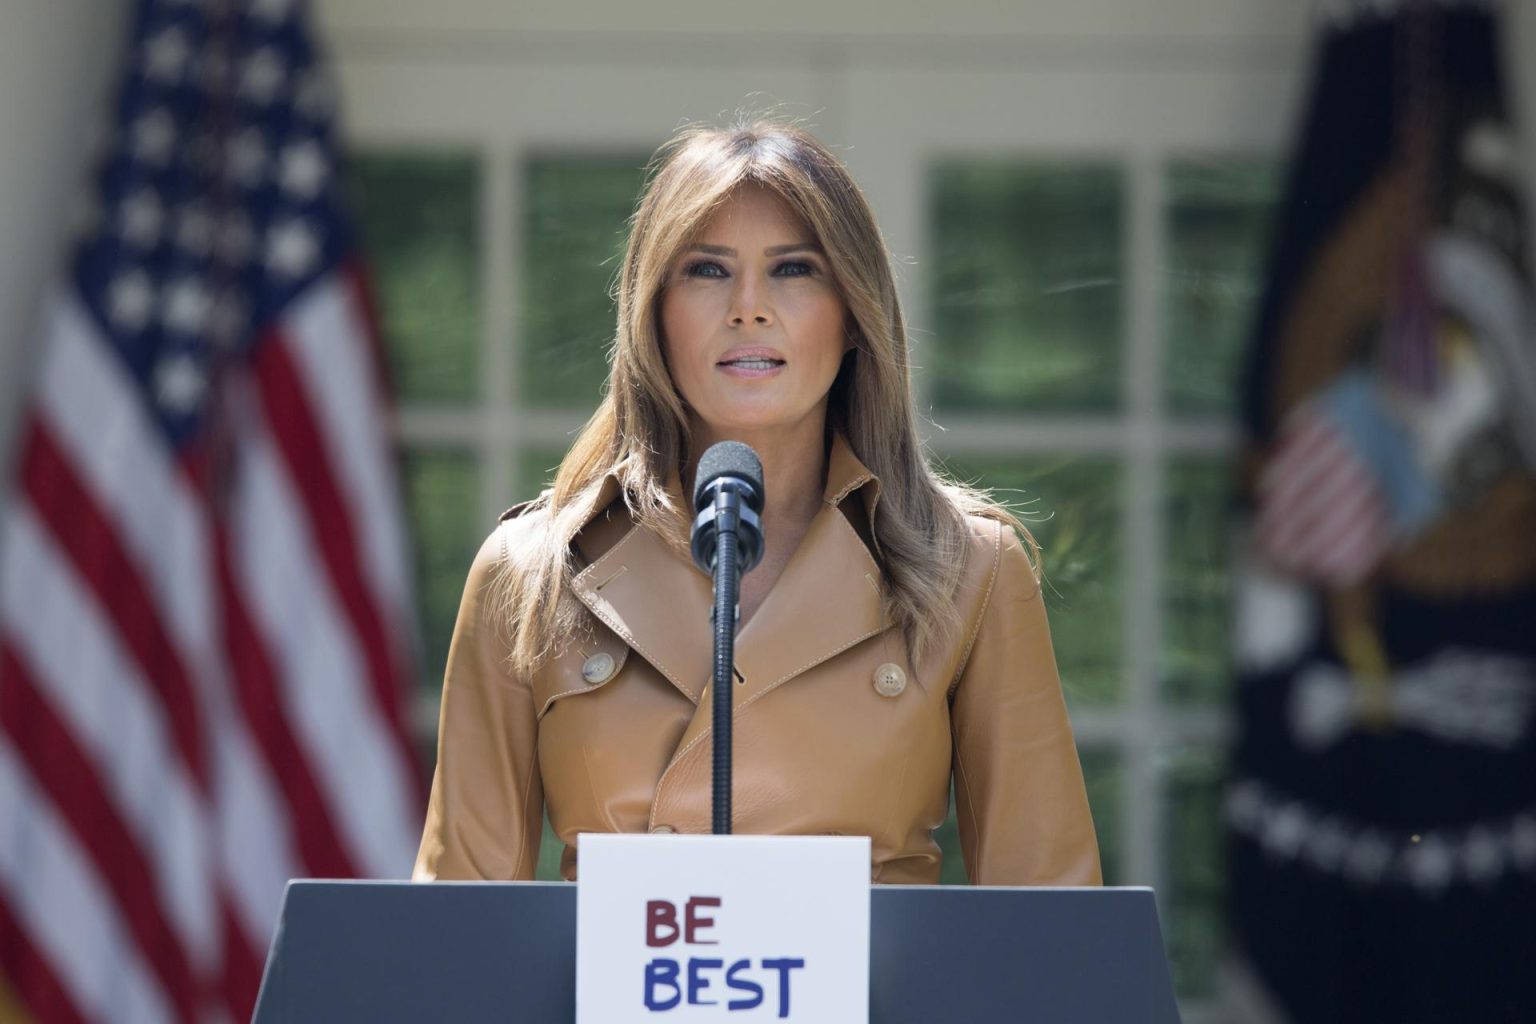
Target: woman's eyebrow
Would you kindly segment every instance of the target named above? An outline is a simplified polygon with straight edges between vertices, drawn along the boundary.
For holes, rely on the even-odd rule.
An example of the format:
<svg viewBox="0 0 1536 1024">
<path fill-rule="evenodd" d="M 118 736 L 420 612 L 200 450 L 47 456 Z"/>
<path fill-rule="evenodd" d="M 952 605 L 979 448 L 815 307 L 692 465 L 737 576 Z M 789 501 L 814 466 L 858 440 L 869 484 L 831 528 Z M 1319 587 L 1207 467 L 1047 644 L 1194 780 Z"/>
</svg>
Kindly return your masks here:
<svg viewBox="0 0 1536 1024">
<path fill-rule="evenodd" d="M 765 256 L 771 257 L 793 252 L 804 251 L 823 252 L 822 246 L 812 241 L 805 241 L 768 247 L 763 250 Z M 738 254 L 736 248 L 702 243 L 695 243 L 689 247 L 690 251 L 696 251 L 708 254 L 735 258 Z"/>
<path fill-rule="evenodd" d="M 822 246 L 812 241 L 808 241 L 768 247 L 764 251 L 765 256 L 771 257 L 794 252 L 807 251 L 819 253 L 823 251 Z"/>
</svg>

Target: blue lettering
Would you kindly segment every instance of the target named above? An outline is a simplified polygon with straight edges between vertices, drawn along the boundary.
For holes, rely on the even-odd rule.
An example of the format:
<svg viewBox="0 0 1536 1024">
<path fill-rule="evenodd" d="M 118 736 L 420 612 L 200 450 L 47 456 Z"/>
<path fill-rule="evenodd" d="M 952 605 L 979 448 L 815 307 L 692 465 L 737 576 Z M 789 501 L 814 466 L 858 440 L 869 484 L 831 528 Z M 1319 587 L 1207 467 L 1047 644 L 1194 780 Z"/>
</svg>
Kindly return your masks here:
<svg viewBox="0 0 1536 1024">
<path fill-rule="evenodd" d="M 719 959 L 701 958 L 690 958 L 688 965 L 688 1004 L 693 1005 L 716 1005 L 718 1001 L 714 1000 L 702 1000 L 699 996 L 700 992 L 709 987 L 709 979 L 701 977 L 701 971 L 718 969 L 723 966 L 723 961 Z"/>
<path fill-rule="evenodd" d="M 766 969 L 779 971 L 780 977 L 780 1001 L 778 1017 L 782 1019 L 788 1017 L 790 1010 L 790 981 L 789 974 L 790 970 L 805 967 L 805 961 L 800 958 L 784 958 L 768 959 L 762 960 L 762 966 Z"/>
<path fill-rule="evenodd" d="M 676 1007 L 682 999 L 681 989 L 678 983 L 679 965 L 674 959 L 655 958 L 646 965 L 645 976 L 644 1003 L 647 1009 L 653 1011 L 665 1011 Z M 656 998 L 656 988 L 663 985 L 670 987 L 672 994 L 669 999 L 663 1000 Z"/>
<path fill-rule="evenodd" d="M 755 1008 L 763 1002 L 763 990 L 760 985 L 748 979 L 737 978 L 738 973 L 751 967 L 750 959 L 741 959 L 734 963 L 726 973 L 726 984 L 730 989 L 752 993 L 749 998 L 733 999 L 728 1002 L 728 1009 L 732 1011 Z"/>
</svg>

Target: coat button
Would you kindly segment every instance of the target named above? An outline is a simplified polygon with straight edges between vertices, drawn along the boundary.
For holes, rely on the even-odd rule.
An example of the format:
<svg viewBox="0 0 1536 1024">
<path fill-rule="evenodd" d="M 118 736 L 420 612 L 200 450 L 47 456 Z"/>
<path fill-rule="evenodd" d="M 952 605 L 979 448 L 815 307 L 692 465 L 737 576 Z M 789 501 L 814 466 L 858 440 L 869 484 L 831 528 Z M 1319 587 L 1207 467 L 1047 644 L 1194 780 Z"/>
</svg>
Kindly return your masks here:
<svg viewBox="0 0 1536 1024">
<path fill-rule="evenodd" d="M 600 652 L 588 658 L 584 663 L 582 669 L 582 675 L 585 682 L 590 685 L 597 685 L 607 681 L 614 675 L 616 664 L 615 659 L 609 654 L 605 652 Z"/>
<path fill-rule="evenodd" d="M 651 834 L 669 835 L 676 834 L 676 830 L 670 826 L 666 825 L 656 825 L 650 829 Z"/>
<path fill-rule="evenodd" d="M 902 693 L 906 684 L 905 673 L 901 667 L 893 663 L 887 663 L 879 666 L 875 671 L 873 679 L 874 687 L 879 694 L 886 697 L 895 697 Z"/>
</svg>

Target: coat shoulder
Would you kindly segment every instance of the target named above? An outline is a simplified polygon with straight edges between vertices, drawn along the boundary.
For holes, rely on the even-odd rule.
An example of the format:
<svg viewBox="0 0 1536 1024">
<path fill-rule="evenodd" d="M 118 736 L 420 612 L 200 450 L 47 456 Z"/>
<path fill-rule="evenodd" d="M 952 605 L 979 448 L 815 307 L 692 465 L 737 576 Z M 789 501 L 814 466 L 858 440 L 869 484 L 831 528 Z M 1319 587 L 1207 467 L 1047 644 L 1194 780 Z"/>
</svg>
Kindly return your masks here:
<svg viewBox="0 0 1536 1024">
<path fill-rule="evenodd" d="M 516 565 L 518 553 L 529 551 L 531 545 L 549 525 L 549 513 L 546 503 L 535 500 L 518 504 L 502 513 L 481 544 L 472 564 L 470 575 L 470 583 L 488 584 L 492 579 Z"/>
<path fill-rule="evenodd" d="M 962 624 L 958 662 L 954 676 L 955 682 L 968 662 L 990 608 L 998 600 L 1029 598 L 1040 594 L 1039 576 L 1029 547 L 1011 524 L 990 517 L 971 514 L 966 517 L 968 529 L 968 547 L 965 565 L 956 596 Z"/>
<path fill-rule="evenodd" d="M 542 545 L 555 520 L 546 496 L 515 505 L 500 515 L 495 526 L 483 542 L 474 564 L 474 573 L 484 578 L 526 567 L 528 557 L 540 557 L 548 550 Z M 616 544 L 633 524 L 623 501 L 616 499 L 592 516 L 578 532 L 572 543 L 580 564 L 590 564 Z"/>
<path fill-rule="evenodd" d="M 1033 551 L 1033 545 L 1026 542 L 1013 525 L 991 517 L 970 514 L 966 516 L 969 540 L 965 571 L 962 578 L 960 600 L 962 608 L 966 607 L 966 591 L 979 592 L 983 602 L 987 593 L 1001 580 L 1006 581 L 1011 590 L 1040 591 L 1039 574 Z"/>
</svg>

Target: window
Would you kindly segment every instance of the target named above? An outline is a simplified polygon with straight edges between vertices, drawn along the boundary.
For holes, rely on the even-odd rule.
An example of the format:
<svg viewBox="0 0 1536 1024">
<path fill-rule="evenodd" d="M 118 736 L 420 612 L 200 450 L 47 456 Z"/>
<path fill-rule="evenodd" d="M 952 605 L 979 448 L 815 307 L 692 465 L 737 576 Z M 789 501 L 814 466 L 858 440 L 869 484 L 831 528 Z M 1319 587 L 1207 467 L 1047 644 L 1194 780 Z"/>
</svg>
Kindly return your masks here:
<svg viewBox="0 0 1536 1024">
<path fill-rule="evenodd" d="M 1110 883 L 1155 885 L 1181 1002 L 1196 1018 L 1220 1005 L 1222 863 L 1219 800 L 1228 695 L 1226 519 L 1234 443 L 1232 385 L 1259 290 L 1271 207 L 1290 72 L 1218 60 L 1170 74 L 1155 56 L 1078 68 L 1071 57 L 1022 69 L 1011 57 L 971 70 L 851 57 L 844 63 L 730 70 L 634 60 L 623 69 L 507 66 L 361 59 L 351 72 L 358 140 L 352 177 L 389 346 L 417 558 L 424 674 L 416 725 L 430 751 L 446 645 L 468 562 L 500 510 L 539 491 L 596 401 L 614 325 L 609 294 L 645 158 L 682 117 L 707 118 L 768 84 L 797 114 L 824 109 L 819 132 L 841 152 L 872 202 L 897 262 L 929 447 L 953 475 L 989 488 L 1018 511 L 1044 548 L 1048 611 Z M 556 877 L 559 846 L 546 843 L 540 876 Z M 540 101 L 514 110 L 492 97 L 539 95 Z M 964 881 L 959 856 L 946 856 L 945 881 Z M 947 851 L 958 850 L 953 819 L 938 834 Z M 448 108 L 431 97 L 488 96 Z M 368 98 L 424 94 L 416 106 Z"/>
</svg>

